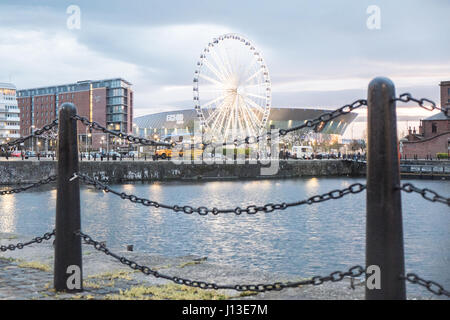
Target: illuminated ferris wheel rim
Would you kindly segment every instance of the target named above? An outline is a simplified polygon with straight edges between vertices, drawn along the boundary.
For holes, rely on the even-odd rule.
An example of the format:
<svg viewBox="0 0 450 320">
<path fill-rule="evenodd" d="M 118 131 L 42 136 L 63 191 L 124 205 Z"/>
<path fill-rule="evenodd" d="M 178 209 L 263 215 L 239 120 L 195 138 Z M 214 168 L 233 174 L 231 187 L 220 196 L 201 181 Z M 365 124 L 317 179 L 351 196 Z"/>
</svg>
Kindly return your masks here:
<svg viewBox="0 0 450 320">
<path fill-rule="evenodd" d="M 246 136 L 257 136 L 265 129 L 269 116 L 271 104 L 271 83 L 268 69 L 260 51 L 244 36 L 234 33 L 229 33 L 218 37 L 208 44 L 201 54 L 194 74 L 193 87 L 193 95 L 195 110 L 200 121 L 200 125 L 215 140 L 228 140 Z M 201 95 L 202 91 L 209 92 L 216 91 L 216 96 L 208 98 L 203 104 Z M 230 55 L 241 55 L 234 60 L 229 55 L 229 51 L 225 43 L 236 46 Z M 211 87 L 215 90 L 201 89 L 204 84 L 206 88 Z"/>
</svg>

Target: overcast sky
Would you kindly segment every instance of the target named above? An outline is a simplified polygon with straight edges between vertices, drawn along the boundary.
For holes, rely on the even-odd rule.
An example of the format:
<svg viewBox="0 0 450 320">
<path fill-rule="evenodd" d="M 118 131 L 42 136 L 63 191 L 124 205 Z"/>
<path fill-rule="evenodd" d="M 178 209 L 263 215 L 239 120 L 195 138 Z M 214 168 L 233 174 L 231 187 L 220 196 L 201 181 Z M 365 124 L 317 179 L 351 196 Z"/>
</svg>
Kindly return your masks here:
<svg viewBox="0 0 450 320">
<path fill-rule="evenodd" d="M 283 0 L 277 1 L 222 0 L 188 1 L 102 1 L 37 1 L 1 0 L 0 5 L 0 82 L 13 82 L 19 89 L 74 82 L 79 80 L 121 77 L 133 83 L 135 94 L 135 115 L 139 115 L 182 108 L 192 108 L 192 79 L 198 58 L 203 49 L 214 37 L 231 32 L 243 34 L 254 42 L 263 55 L 270 72 L 274 106 L 307 107 L 336 107 L 366 96 L 367 85 L 372 78 L 380 75 L 389 77 L 395 82 L 398 93 L 408 91 L 419 97 L 427 97 L 439 102 L 439 81 L 450 80 L 450 1 L 443 0 L 415 1 L 340 0 L 318 1 Z M 70 15 L 66 11 L 70 5 L 78 5 L 81 11 L 80 29 L 69 29 L 66 22 Z M 380 29 L 368 29 L 366 22 L 373 15 L 366 12 L 370 4 L 380 7 Z M 425 114 L 416 108 L 402 108 L 399 114 L 403 120 L 416 120 Z"/>
</svg>

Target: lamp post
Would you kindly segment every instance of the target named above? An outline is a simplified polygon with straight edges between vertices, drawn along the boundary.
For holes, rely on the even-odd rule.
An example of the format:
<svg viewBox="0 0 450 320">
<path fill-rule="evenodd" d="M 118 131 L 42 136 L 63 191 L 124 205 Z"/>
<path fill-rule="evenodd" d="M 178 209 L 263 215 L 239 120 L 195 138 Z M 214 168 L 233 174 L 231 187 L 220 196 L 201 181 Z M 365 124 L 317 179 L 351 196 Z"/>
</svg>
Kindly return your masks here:
<svg viewBox="0 0 450 320">
<path fill-rule="evenodd" d="M 103 155 L 104 151 L 104 147 L 103 146 L 105 138 L 103 135 L 101 138 L 101 152 Z"/>
<path fill-rule="evenodd" d="M 88 142 L 91 141 L 92 135 L 92 133 L 88 133 L 87 139 L 88 155 L 88 160 L 90 160 L 90 158 L 91 144 Z"/>
<path fill-rule="evenodd" d="M 34 137 L 32 137 L 31 144 L 31 151 L 34 151 Z M 30 134 L 33 134 L 34 132 L 35 127 L 33 124 L 30 128 Z"/>
</svg>

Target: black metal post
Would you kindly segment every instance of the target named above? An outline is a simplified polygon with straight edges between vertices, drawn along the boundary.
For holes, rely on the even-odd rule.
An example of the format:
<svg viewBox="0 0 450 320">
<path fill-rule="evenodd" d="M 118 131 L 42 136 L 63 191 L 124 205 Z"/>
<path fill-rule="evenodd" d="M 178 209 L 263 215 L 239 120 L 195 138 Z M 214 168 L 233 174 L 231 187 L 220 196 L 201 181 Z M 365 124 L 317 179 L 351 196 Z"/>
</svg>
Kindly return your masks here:
<svg viewBox="0 0 450 320">
<path fill-rule="evenodd" d="M 76 113 L 76 107 L 70 103 L 65 103 L 60 107 L 58 123 L 59 128 L 58 159 L 57 197 L 56 208 L 56 232 L 55 249 L 54 272 L 54 287 L 56 291 L 62 291 L 73 292 L 82 291 L 82 262 L 81 239 L 75 232 L 79 230 L 81 225 L 80 212 L 80 204 L 79 179 L 71 179 L 74 173 L 79 171 L 77 139 L 77 125 L 76 120 L 72 118 Z"/>
<path fill-rule="evenodd" d="M 365 293 L 366 299 L 406 299 L 405 281 L 400 279 L 400 275 L 404 275 L 404 256 L 402 222 L 401 198 L 400 191 L 395 187 L 400 186 L 399 152 L 398 145 L 396 119 L 395 89 L 394 85 L 389 79 L 378 77 L 370 82 L 368 90 L 368 149 L 367 172 L 367 200 L 366 233 L 366 267 L 375 265 L 380 268 L 381 288 L 369 288 L 366 282 L 366 289 Z"/>
</svg>

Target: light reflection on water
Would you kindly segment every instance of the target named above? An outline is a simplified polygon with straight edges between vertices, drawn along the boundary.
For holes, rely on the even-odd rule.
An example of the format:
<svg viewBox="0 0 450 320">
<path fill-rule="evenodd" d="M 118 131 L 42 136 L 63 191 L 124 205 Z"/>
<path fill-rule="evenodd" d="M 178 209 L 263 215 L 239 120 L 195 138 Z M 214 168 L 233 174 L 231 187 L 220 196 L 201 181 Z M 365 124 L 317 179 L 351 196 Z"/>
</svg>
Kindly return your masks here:
<svg viewBox="0 0 450 320">
<path fill-rule="evenodd" d="M 158 208 L 149 208 L 91 188 L 83 187 L 81 192 L 82 224 L 85 232 L 100 240 L 106 240 L 109 247 L 123 249 L 128 244 L 134 244 L 135 250 L 170 256 L 193 254 L 205 256 L 210 260 L 242 268 L 250 267 L 278 273 L 285 276 L 292 275 L 303 277 L 343 270 L 354 264 L 364 264 L 365 232 L 365 192 L 318 204 L 253 215 L 242 215 L 226 214 L 202 216 L 177 213 Z M 364 179 L 342 178 L 313 178 L 305 179 L 188 183 L 183 182 L 113 185 L 115 189 L 167 204 L 231 208 L 253 204 L 278 203 L 295 201 L 332 190 L 344 188 L 355 182 L 364 182 Z M 450 289 L 450 212 L 444 204 L 433 204 L 422 199 L 420 195 L 403 193 L 404 236 L 407 271 L 413 271 L 425 278 L 433 279 Z M 42 189 L 34 191 L 0 197 L 0 232 L 14 232 L 34 237 L 54 228 L 56 190 Z M 411 180 L 418 187 L 428 187 L 448 196 L 450 183 L 445 181 Z M 408 285 L 408 290 L 417 290 Z"/>
</svg>

